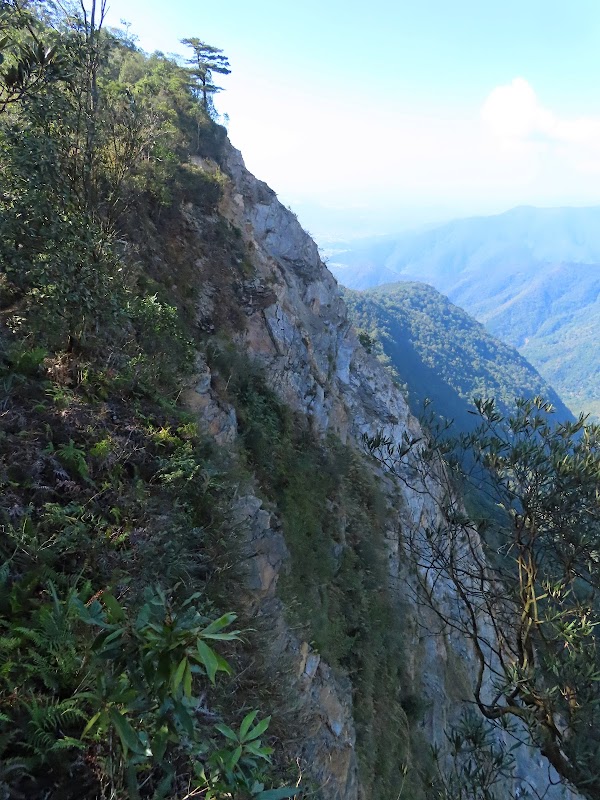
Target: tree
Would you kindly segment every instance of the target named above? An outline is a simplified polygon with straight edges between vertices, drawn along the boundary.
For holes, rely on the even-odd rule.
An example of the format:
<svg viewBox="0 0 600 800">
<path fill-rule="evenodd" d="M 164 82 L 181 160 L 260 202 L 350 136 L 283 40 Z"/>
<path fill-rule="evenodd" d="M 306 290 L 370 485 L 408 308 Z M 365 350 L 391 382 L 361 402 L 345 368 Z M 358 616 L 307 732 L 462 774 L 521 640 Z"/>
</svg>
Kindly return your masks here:
<svg viewBox="0 0 600 800">
<path fill-rule="evenodd" d="M 64 78 L 67 72 L 65 63 L 60 60 L 54 41 L 49 42 L 39 29 L 38 19 L 16 0 L 6 0 L 0 3 L 0 114 L 10 106 L 15 105 L 41 90 L 45 84 Z"/>
<path fill-rule="evenodd" d="M 181 39 L 181 43 L 193 48 L 194 56 L 186 61 L 191 65 L 190 74 L 198 83 L 202 98 L 202 104 L 204 111 L 208 113 L 210 108 L 210 96 L 222 89 L 213 83 L 213 72 L 225 75 L 230 74 L 230 65 L 222 50 L 206 43 L 196 37 Z"/>
<path fill-rule="evenodd" d="M 187 148 L 187 136 L 174 125 L 175 119 L 192 128 L 197 103 L 189 88 L 186 70 L 164 59 L 143 59 L 104 29 L 105 0 L 95 0 L 66 11 L 57 10 L 49 23 L 37 4 L 0 1 L 0 306 L 12 309 L 3 322 L 16 336 L 35 336 L 48 347 L 73 351 L 127 328 L 130 291 L 129 278 L 114 247 L 115 231 L 130 224 L 125 213 L 133 204 L 169 196 L 169 188 L 178 167 L 176 148 Z M 135 80 L 120 79 L 120 66 L 138 57 L 140 72 Z M 161 64 L 166 71 L 154 74 Z"/>
<path fill-rule="evenodd" d="M 409 543 L 423 599 L 434 609 L 445 627 L 457 631 L 470 640 L 477 665 L 474 692 L 475 703 L 486 718 L 498 722 L 518 719 L 561 778 L 591 800 L 600 799 L 600 652 L 597 634 L 600 612 L 600 425 L 588 425 L 583 415 L 575 422 L 551 423 L 552 406 L 540 399 L 518 401 L 514 415 L 507 418 L 498 413 L 492 400 L 476 402 L 481 424 L 474 432 L 448 444 L 408 438 L 398 447 L 381 433 L 365 441 L 370 452 L 395 475 L 435 499 L 435 512 L 424 530 L 414 532 Z M 475 482 L 479 495 L 487 498 L 488 514 L 479 520 L 471 519 L 464 511 L 457 486 Z M 432 481 L 446 485 L 441 497 L 432 490 Z M 458 464 L 471 463 L 469 475 Z"/>
</svg>

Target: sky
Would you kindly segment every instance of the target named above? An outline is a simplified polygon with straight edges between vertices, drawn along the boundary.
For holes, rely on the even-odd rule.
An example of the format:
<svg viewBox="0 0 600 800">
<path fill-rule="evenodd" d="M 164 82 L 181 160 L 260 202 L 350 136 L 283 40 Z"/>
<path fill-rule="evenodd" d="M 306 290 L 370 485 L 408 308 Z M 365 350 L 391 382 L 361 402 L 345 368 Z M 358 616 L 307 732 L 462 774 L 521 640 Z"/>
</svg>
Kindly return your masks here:
<svg viewBox="0 0 600 800">
<path fill-rule="evenodd" d="M 382 234 L 462 216 L 496 213 L 518 205 L 600 205 L 600 2 L 594 0 L 371 0 L 367 3 L 356 0 L 217 0 L 211 3 L 189 0 L 109 0 L 108 24 L 116 25 L 126 19 L 143 50 L 186 53 L 179 39 L 195 36 L 222 49 L 231 62 L 231 75 L 217 77 L 224 91 L 216 96 L 216 110 L 229 116 L 228 129 L 232 143 L 242 151 L 248 169 L 271 186 L 317 239 Z"/>
</svg>

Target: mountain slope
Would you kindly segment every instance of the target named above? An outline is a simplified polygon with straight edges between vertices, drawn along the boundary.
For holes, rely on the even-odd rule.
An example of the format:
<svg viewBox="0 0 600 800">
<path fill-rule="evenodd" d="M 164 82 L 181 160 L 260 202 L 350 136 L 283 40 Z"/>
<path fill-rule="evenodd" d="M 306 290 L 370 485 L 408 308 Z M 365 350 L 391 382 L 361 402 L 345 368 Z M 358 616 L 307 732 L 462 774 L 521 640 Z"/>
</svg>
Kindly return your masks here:
<svg viewBox="0 0 600 800">
<path fill-rule="evenodd" d="M 383 351 L 398 378 L 406 387 L 411 411 L 418 414 L 425 399 L 430 399 L 437 414 L 453 419 L 463 431 L 471 428 L 473 419 L 469 412 L 474 397 L 495 397 L 503 414 L 511 411 L 515 397 L 541 394 L 555 405 L 559 419 L 567 419 L 571 415 L 556 393 L 518 352 L 489 334 L 482 325 L 426 283 L 399 282 L 363 292 L 346 291 L 345 298 L 356 325 L 380 342 Z"/>
<path fill-rule="evenodd" d="M 600 325 L 600 208 L 539 209 L 523 207 L 496 216 L 459 220 L 431 230 L 390 239 L 372 241 L 336 253 L 331 266 L 341 282 L 352 288 L 366 288 L 391 281 L 391 276 L 428 282 L 486 325 L 492 333 L 520 350 L 575 411 L 584 410 L 599 413 L 600 357 L 595 346 Z"/>
<path fill-rule="evenodd" d="M 390 376 L 358 340 L 336 283 L 319 258 L 317 247 L 271 189 L 246 171 L 241 156 L 198 103 L 188 72 L 158 52 L 148 58 L 127 39 L 94 30 L 94 17 L 49 29 L 22 5 L 7 4 L 14 35 L 3 40 L 0 95 L 6 68 L 22 77 L 13 108 L 0 122 L 0 645 L 0 796 L 92 800 L 102 797 L 176 800 L 188 796 L 264 800 L 300 795 L 318 800 L 455 800 L 432 783 L 436 748 L 441 782 L 473 777 L 473 757 L 489 772 L 488 741 L 502 747 L 504 733 L 483 729 L 486 743 L 462 749 L 463 774 L 452 774 L 455 725 L 480 688 L 492 694 L 495 669 L 478 658 L 473 640 L 459 624 L 440 631 L 440 616 L 456 620 L 458 594 L 437 569 L 427 587 L 432 606 L 419 591 L 422 547 L 440 520 L 440 508 L 454 505 L 439 461 L 419 477 L 417 452 L 400 473 L 386 474 L 365 452 L 365 439 L 384 432 L 391 448 L 422 439 L 422 431 Z M 513 761 L 491 768 L 501 796 L 571 797 L 569 790 L 549 784 L 548 766 L 520 737 Z M 482 540 L 470 530 L 466 569 L 482 564 Z M 494 629 L 482 619 L 485 641 L 493 646 Z M 40 46 L 49 35 L 56 48 Z"/>
</svg>

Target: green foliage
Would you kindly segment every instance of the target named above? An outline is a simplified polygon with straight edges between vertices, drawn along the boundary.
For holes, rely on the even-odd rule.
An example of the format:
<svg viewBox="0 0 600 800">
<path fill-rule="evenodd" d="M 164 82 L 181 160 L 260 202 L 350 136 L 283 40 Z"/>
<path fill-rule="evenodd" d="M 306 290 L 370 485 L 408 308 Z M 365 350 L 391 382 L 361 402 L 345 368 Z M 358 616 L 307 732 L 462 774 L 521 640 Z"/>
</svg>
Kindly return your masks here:
<svg viewBox="0 0 600 800">
<path fill-rule="evenodd" d="M 65 346 L 69 336 L 82 340 L 100 325 L 120 324 L 118 266 L 107 247 L 99 230 L 68 199 L 68 189 L 56 166 L 56 155 L 53 143 L 46 137 L 34 131 L 23 131 L 19 125 L 0 127 L 0 158 L 2 162 L 2 183 L 4 191 L 0 205 L 2 211 L 0 257 L 6 281 L 5 290 L 19 302 L 9 321 L 11 328 L 20 335 L 31 333 L 51 347 Z"/>
<path fill-rule="evenodd" d="M 38 347 L 30 348 L 25 345 L 14 345 L 11 347 L 7 348 L 4 354 L 4 360 L 10 367 L 10 374 L 28 377 L 33 377 L 39 374 L 39 370 L 48 354 L 46 349 L 42 347 Z"/>
<path fill-rule="evenodd" d="M 6 402 L 4 436 L 0 441 L 1 520 L 4 534 L 0 546 L 0 750 L 2 791 L 39 792 L 56 783 L 93 798 L 104 784 L 118 797 L 172 797 L 190 786 L 207 797 L 291 797 L 298 791 L 267 789 L 272 751 L 264 741 L 268 720 L 240 730 L 247 750 L 232 765 L 222 732 L 236 722 L 236 710 L 221 711 L 224 693 L 218 681 L 233 671 L 219 649 L 233 647 L 240 633 L 231 629 L 236 614 L 216 612 L 204 591 L 208 563 L 218 566 L 206 527 L 219 532 L 218 502 L 228 489 L 214 479 L 216 468 L 194 425 L 183 415 L 166 416 L 161 407 L 147 403 L 143 414 L 115 404 L 116 419 L 98 424 L 97 409 L 85 403 L 82 385 L 72 389 L 69 414 L 52 405 L 40 406 L 39 398 L 47 392 L 47 363 L 43 352 L 15 350 L 5 370 L 22 378 Z M 188 582 L 202 590 L 190 595 Z"/>
<path fill-rule="evenodd" d="M 212 621 L 198 611 L 199 593 L 175 605 L 161 589 L 147 589 L 137 612 L 106 590 L 89 597 L 90 587 L 71 588 L 62 599 L 49 581 L 38 599 L 29 599 L 9 584 L 8 588 L 13 623 L 0 616 L 0 650 L 10 655 L 0 674 L 0 695 L 3 699 L 0 736 L 4 741 L 4 756 L 16 767 L 11 780 L 41 781 L 47 768 L 64 780 L 76 752 L 92 753 L 96 771 L 110 777 L 117 792 L 121 786 L 136 796 L 153 796 L 147 785 L 167 791 L 184 781 L 202 791 L 209 787 L 205 796 L 219 798 L 254 787 L 262 771 L 256 759 L 269 763 L 272 749 L 262 746 L 258 737 L 267 730 L 269 718 L 248 729 L 257 712 L 246 715 L 239 732 L 240 753 L 232 764 L 228 753 L 214 741 L 217 733 L 236 736 L 227 725 L 206 721 L 197 713 L 202 701 L 198 694 L 207 678 L 214 685 L 218 671 L 231 672 L 230 666 L 214 648 L 215 643 L 236 640 L 239 632 L 228 630 L 236 615 L 226 614 Z"/>
<path fill-rule="evenodd" d="M 360 343 L 368 353 L 372 353 L 375 343 L 373 338 L 368 332 L 358 328 L 357 333 L 357 337 Z"/>
<path fill-rule="evenodd" d="M 25 6 L 10 0 L 0 5 L 0 114 L 6 111 L 10 106 L 22 103 L 41 91 L 49 84 L 68 78 L 68 65 L 57 48 L 53 31 L 44 30 L 35 16 Z"/>
<path fill-rule="evenodd" d="M 85 451 L 75 445 L 72 439 L 67 444 L 62 443 L 55 452 L 54 447 L 51 442 L 45 452 L 50 453 L 56 452 L 57 458 L 67 469 L 72 471 L 76 475 L 84 479 L 89 479 L 89 473 Z"/>
<path fill-rule="evenodd" d="M 21 39 L 33 40 L 37 49 L 42 37 L 53 38 L 53 54 L 42 72 L 24 90 L 0 119 L 0 243 L 0 308 L 7 309 L 6 324 L 19 339 L 31 337 L 50 350 L 106 354 L 107 345 L 131 361 L 129 379 L 147 388 L 149 384 L 170 381 L 190 353 L 175 309 L 161 298 L 138 296 L 139 269 L 125 259 L 115 230 L 132 228 L 136 212 L 151 213 L 182 199 L 190 171 L 183 165 L 193 139 L 215 137 L 198 113 L 186 70 L 158 54 L 148 58 L 125 41 L 102 30 L 102 13 L 63 16 L 50 27 L 18 3 L 7 3 L 0 25 L 11 43 L 5 63 L 18 57 Z M 217 174 L 206 180 L 205 204 L 215 206 L 223 185 Z M 58 61 L 70 64 L 68 79 L 50 78 Z M 196 183 L 204 182 L 204 175 L 192 170 Z"/>
<path fill-rule="evenodd" d="M 130 318 L 136 332 L 135 340 L 137 352 L 127 363 L 124 373 L 133 384 L 144 387 L 173 385 L 178 376 L 190 371 L 193 361 L 193 346 L 185 331 L 177 307 L 160 302 L 156 294 L 149 297 L 132 297 L 128 304 Z"/>
<path fill-rule="evenodd" d="M 227 741 L 225 746 L 211 755 L 211 762 L 217 770 L 220 781 L 228 791 L 244 789 L 249 796 L 265 800 L 269 798 L 283 798 L 292 797 L 299 793 L 299 789 L 283 789 L 263 791 L 265 785 L 256 780 L 260 767 L 260 762 L 269 761 L 273 749 L 262 744 L 260 738 L 269 726 L 270 716 L 253 725 L 257 715 L 257 711 L 251 711 L 244 718 L 237 732 L 227 725 L 216 723 L 215 728 Z M 212 797 L 210 790 L 207 796 Z M 207 780 L 209 786 L 211 781 Z"/>
<path fill-rule="evenodd" d="M 515 764 L 514 751 L 518 745 L 514 743 L 509 747 L 505 745 L 492 725 L 472 712 L 466 712 L 447 734 L 448 753 L 445 757 L 440 749 L 435 749 L 435 762 L 438 771 L 432 783 L 431 798 L 437 800 L 502 800 L 506 795 L 506 788 L 513 782 Z M 520 797 L 525 799 L 532 796 L 520 786 Z"/>
<path fill-rule="evenodd" d="M 452 443 L 414 441 L 398 448 L 381 436 L 366 441 L 369 449 L 391 471 L 402 476 L 409 465 L 416 482 L 435 476 L 437 481 L 449 480 L 444 497 L 437 501 L 439 516 L 420 541 L 411 541 L 413 559 L 427 566 L 418 575 L 424 595 L 444 622 L 471 640 L 478 667 L 474 690 L 476 704 L 486 718 L 498 722 L 519 720 L 562 779 L 591 800 L 600 797 L 597 735 L 600 703 L 600 661 L 595 630 L 600 620 L 598 554 L 600 477 L 600 427 L 588 424 L 582 415 L 576 422 L 552 422 L 553 406 L 539 398 L 518 400 L 513 415 L 505 417 L 491 400 L 475 402 L 480 426 Z M 470 481 L 464 470 L 464 452 L 469 452 L 479 491 L 488 495 L 497 513 L 471 521 L 459 503 L 455 480 Z M 456 609 L 442 609 L 427 587 L 445 579 L 457 597 Z M 493 638 L 487 635 L 488 626 L 496 632 Z M 449 452 L 454 458 L 444 466 Z"/>
<path fill-rule="evenodd" d="M 107 346 L 126 369 L 128 381 L 145 388 L 154 385 L 165 385 L 190 365 L 191 348 L 174 307 L 159 301 L 156 296 L 138 297 L 134 282 L 99 225 L 69 200 L 57 207 L 55 193 L 63 188 L 63 200 L 68 197 L 68 188 L 56 169 L 45 175 L 37 167 L 37 159 L 53 164 L 54 155 L 47 151 L 48 141 L 33 134 L 28 138 L 15 129 L 0 131 L 0 152 L 6 156 L 3 166 L 3 184 L 7 190 L 0 201 L 1 219 L 0 259 L 4 273 L 4 291 L 11 306 L 6 319 L 9 328 L 18 339 L 33 337 L 39 346 L 55 351 L 69 349 L 84 352 L 89 357 L 101 352 L 105 359 Z"/>
</svg>

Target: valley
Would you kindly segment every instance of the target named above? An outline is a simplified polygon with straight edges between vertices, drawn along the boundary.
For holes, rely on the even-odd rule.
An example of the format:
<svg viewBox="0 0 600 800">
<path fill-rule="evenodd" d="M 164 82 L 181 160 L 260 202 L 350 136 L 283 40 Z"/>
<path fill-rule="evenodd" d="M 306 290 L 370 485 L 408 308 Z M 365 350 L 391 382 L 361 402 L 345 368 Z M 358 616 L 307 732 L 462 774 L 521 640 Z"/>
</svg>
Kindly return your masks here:
<svg viewBox="0 0 600 800">
<path fill-rule="evenodd" d="M 600 323 L 600 208 L 539 209 L 523 207 L 495 216 L 459 220 L 421 232 L 340 245 L 330 252 L 330 267 L 343 285 L 358 290 L 402 280 L 423 281 L 431 285 L 486 326 L 488 331 L 519 351 L 555 389 L 573 413 L 585 412 L 597 416 L 600 412 L 600 353 L 596 346 Z"/>
</svg>

